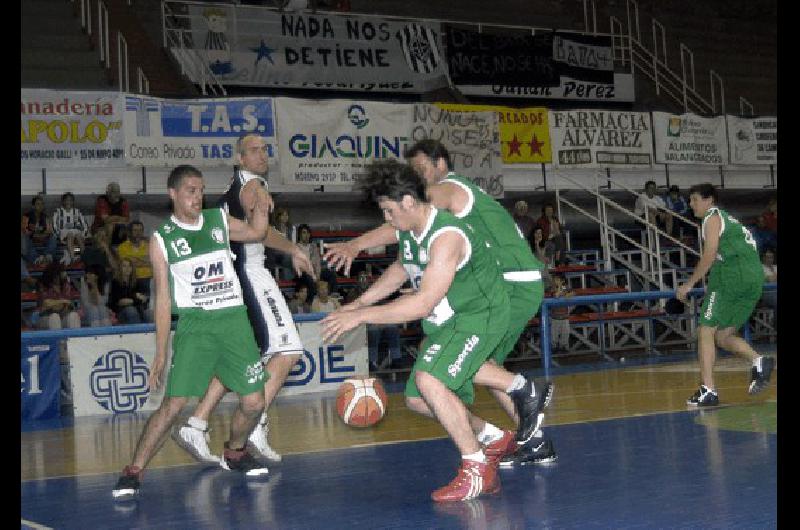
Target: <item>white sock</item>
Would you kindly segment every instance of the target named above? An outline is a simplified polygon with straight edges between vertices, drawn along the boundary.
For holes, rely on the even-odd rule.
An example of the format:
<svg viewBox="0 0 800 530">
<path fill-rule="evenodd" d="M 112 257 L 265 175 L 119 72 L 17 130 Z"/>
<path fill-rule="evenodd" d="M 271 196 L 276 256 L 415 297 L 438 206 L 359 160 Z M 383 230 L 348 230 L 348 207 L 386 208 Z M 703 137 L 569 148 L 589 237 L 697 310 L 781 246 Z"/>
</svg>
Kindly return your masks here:
<svg viewBox="0 0 800 530">
<path fill-rule="evenodd" d="M 516 390 L 523 388 L 527 380 L 520 374 L 516 374 L 510 386 L 506 391 L 506 393 L 510 393 Z"/>
<path fill-rule="evenodd" d="M 265 409 L 262 414 L 259 421 L 259 425 L 265 426 L 268 422 L 268 417 L 266 409 Z"/>
<path fill-rule="evenodd" d="M 207 421 L 201 419 L 193 416 L 189 418 L 188 423 L 191 427 L 204 431 L 207 429 L 208 425 Z"/>
<path fill-rule="evenodd" d="M 467 455 L 462 455 L 462 460 L 467 460 L 474 461 L 480 463 L 486 463 L 486 458 L 482 450 L 477 451 L 479 452 Z"/>
<path fill-rule="evenodd" d="M 486 421 L 483 428 L 477 437 L 479 442 L 483 444 L 487 444 L 495 441 L 499 439 L 504 435 L 503 431 L 492 424 Z"/>
</svg>

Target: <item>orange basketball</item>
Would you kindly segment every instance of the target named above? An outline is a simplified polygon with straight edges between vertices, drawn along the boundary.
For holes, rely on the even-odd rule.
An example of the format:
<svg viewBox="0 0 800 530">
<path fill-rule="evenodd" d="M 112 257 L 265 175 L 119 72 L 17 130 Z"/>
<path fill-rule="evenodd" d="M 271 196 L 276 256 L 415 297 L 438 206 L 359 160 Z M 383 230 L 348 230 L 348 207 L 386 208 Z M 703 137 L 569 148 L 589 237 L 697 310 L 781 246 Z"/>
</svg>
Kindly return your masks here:
<svg viewBox="0 0 800 530">
<path fill-rule="evenodd" d="M 356 427 L 368 427 L 374 425 L 383 418 L 385 414 L 387 401 L 387 395 L 380 380 L 373 377 L 364 377 L 347 378 L 338 389 L 336 405 L 339 417 L 348 425 Z"/>
</svg>

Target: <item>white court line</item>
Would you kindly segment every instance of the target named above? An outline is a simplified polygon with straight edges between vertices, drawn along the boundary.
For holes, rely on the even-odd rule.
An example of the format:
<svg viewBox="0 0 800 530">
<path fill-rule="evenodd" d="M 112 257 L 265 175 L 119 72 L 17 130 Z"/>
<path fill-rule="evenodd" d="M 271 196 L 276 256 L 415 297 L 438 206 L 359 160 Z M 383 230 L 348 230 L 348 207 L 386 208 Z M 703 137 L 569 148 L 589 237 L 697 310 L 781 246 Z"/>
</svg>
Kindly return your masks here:
<svg viewBox="0 0 800 530">
<path fill-rule="evenodd" d="M 34 522 L 28 521 L 24 519 L 21 519 L 21 524 L 25 527 L 30 528 L 34 530 L 54 530 L 50 527 L 45 526 Z"/>
</svg>

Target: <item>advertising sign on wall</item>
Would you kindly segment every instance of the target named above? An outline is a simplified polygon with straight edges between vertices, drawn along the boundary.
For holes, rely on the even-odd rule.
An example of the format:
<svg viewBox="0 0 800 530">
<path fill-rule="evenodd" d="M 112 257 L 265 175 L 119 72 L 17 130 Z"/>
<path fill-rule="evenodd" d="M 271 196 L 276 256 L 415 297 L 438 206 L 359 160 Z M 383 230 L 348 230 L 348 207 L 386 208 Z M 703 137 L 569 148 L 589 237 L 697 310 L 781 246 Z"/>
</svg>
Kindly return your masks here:
<svg viewBox="0 0 800 530">
<path fill-rule="evenodd" d="M 182 164 L 190 164 L 198 167 L 233 166 L 235 161 L 237 139 L 246 132 L 257 132 L 267 141 L 270 157 L 271 168 L 277 168 L 275 157 L 275 124 L 273 100 L 269 98 L 236 98 L 173 100 L 154 98 L 135 95 L 124 95 L 125 105 L 124 121 L 125 143 L 125 158 L 128 165 L 145 166 L 174 166 Z"/>
<path fill-rule="evenodd" d="M 706 118 L 691 114 L 684 114 L 678 115 L 661 112 L 652 112 L 653 132 L 655 143 L 655 162 L 660 163 L 671 164 L 722 165 L 727 163 L 728 157 L 728 149 L 724 117 Z"/>
<path fill-rule="evenodd" d="M 61 378 L 59 355 L 59 346 L 60 340 L 56 338 L 40 339 L 22 339 L 21 346 L 21 417 L 22 421 L 31 420 L 44 420 L 60 417 L 60 400 Z"/>
<path fill-rule="evenodd" d="M 118 92 L 96 92 L 64 91 L 40 89 L 21 89 L 21 164 L 23 168 L 55 168 L 92 166 L 123 167 L 122 111 L 121 106 L 122 98 Z"/>
<path fill-rule="evenodd" d="M 553 145 L 554 163 L 561 167 L 650 167 L 652 162 L 652 133 L 649 113 L 624 111 L 590 110 L 577 110 L 573 111 L 550 111 L 550 132 Z"/>
<path fill-rule="evenodd" d="M 148 382 L 155 353 L 155 334 L 150 333 L 68 338 L 67 344 L 75 416 L 114 414 L 155 410 L 162 401 L 169 370 L 164 373 L 162 386 L 155 392 L 150 391 Z M 369 373 L 365 327 L 361 326 L 344 336 L 335 344 L 321 344 L 319 321 L 297 323 L 306 352 L 291 372 L 281 395 L 304 393 L 336 388 L 345 378 Z M 236 401 L 236 396 L 228 395 L 225 400 Z"/>
<path fill-rule="evenodd" d="M 763 165 L 777 164 L 777 117 L 743 118 L 726 115 L 728 136 L 730 148 L 730 164 Z"/>
<path fill-rule="evenodd" d="M 408 132 L 411 128 L 413 106 L 365 101 L 333 100 L 323 101 L 277 98 L 276 110 L 278 125 L 280 171 L 285 183 L 311 185 L 315 187 L 322 185 L 343 185 L 352 186 L 365 171 L 366 166 L 375 161 L 389 159 L 401 159 L 409 141 Z"/>
</svg>

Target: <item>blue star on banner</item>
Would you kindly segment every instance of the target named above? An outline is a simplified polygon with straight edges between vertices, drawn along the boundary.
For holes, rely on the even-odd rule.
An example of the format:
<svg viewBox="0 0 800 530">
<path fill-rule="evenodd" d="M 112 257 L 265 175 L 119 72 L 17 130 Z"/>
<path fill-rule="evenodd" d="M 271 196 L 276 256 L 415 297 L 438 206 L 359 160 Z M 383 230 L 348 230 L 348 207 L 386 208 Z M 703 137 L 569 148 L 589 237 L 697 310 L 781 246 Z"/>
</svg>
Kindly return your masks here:
<svg viewBox="0 0 800 530">
<path fill-rule="evenodd" d="M 262 39 L 258 48 L 248 48 L 252 51 L 258 54 L 255 62 L 256 66 L 262 58 L 266 58 L 271 64 L 275 64 L 271 56 L 271 55 L 275 50 L 267 46 Z"/>
</svg>

